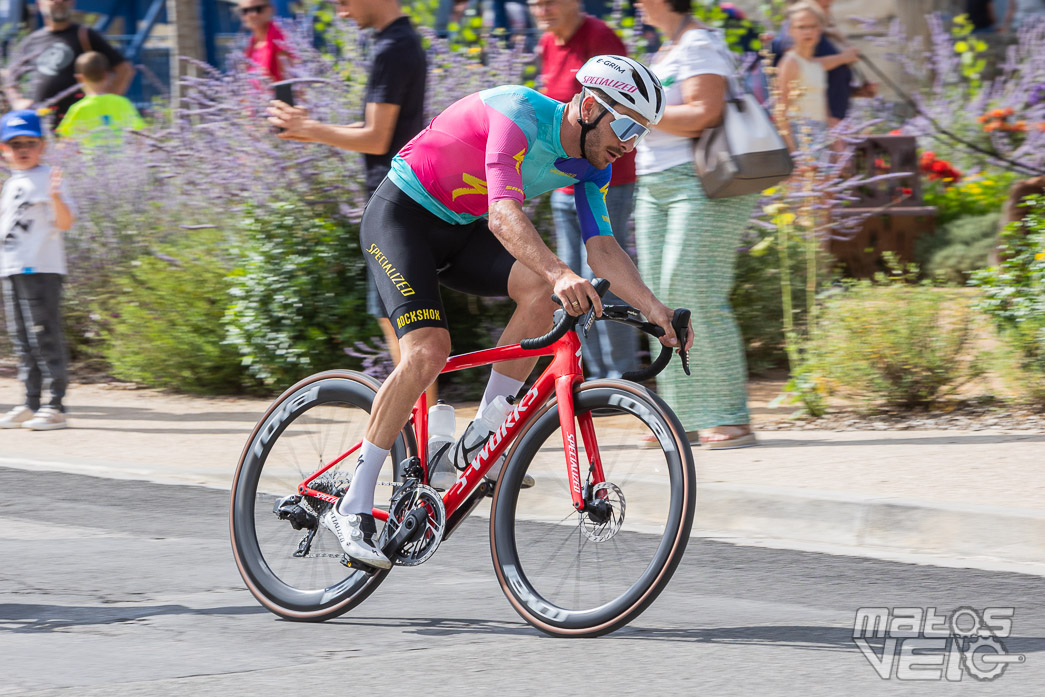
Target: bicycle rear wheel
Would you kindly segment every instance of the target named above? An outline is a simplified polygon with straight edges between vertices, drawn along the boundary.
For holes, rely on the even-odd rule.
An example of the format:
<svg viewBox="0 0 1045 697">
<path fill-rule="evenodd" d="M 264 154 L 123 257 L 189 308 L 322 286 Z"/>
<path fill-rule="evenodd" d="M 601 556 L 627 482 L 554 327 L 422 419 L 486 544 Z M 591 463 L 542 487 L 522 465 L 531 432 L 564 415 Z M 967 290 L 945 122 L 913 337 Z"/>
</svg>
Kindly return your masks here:
<svg viewBox="0 0 1045 697">
<path fill-rule="evenodd" d="M 342 566 L 343 553 L 335 536 L 317 523 L 331 504 L 311 496 L 298 496 L 298 484 L 361 441 L 379 383 L 367 376 L 351 371 L 332 371 L 311 376 L 293 386 L 277 399 L 258 423 L 246 444 L 234 478 L 230 520 L 233 551 L 239 570 L 251 593 L 269 610 L 290 620 L 321 621 L 343 614 L 369 596 L 388 574 L 387 570 L 371 575 Z M 313 489 L 339 497 L 349 485 L 358 456 L 353 452 L 310 484 Z M 413 434 L 406 428 L 394 445 L 382 479 L 395 479 L 394 465 L 415 452 Z M 281 502 L 284 516 L 279 518 L 273 507 Z"/>
<path fill-rule="evenodd" d="M 524 619 L 548 634 L 563 636 L 595 636 L 611 632 L 636 618 L 662 592 L 682 557 L 690 535 L 695 501 L 695 474 L 691 450 L 680 422 L 663 401 L 641 386 L 625 381 L 606 380 L 583 383 L 574 392 L 581 479 L 588 494 L 586 512 L 573 510 L 557 404 L 548 403 L 516 441 L 494 495 L 491 530 L 494 563 L 500 584 L 511 604 Z M 537 486 L 526 491 L 519 487 L 525 474 L 533 475 Z M 605 476 L 599 482 L 592 463 L 597 453 Z M 643 447 L 643 436 L 652 436 L 651 447 Z M 590 423 L 591 432 L 585 438 L 583 424 Z"/>
</svg>

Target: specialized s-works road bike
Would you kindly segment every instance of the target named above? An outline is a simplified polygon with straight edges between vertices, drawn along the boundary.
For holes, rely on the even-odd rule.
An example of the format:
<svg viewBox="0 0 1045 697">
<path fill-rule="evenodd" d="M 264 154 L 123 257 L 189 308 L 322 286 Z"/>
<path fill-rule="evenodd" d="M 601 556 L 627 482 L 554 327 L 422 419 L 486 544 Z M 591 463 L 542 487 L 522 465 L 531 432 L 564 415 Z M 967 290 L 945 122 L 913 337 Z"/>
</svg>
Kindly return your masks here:
<svg viewBox="0 0 1045 697">
<path fill-rule="evenodd" d="M 380 524 L 379 545 L 396 566 L 414 566 L 426 561 L 483 499 L 491 495 L 491 555 L 498 580 L 513 608 L 538 630 L 557 636 L 597 636 L 620 628 L 641 614 L 665 587 L 683 555 L 691 531 L 696 485 L 692 453 L 679 419 L 661 399 L 638 383 L 664 369 L 674 351 L 666 346 L 651 366 L 621 380 L 583 380 L 577 324 L 586 332 L 595 318 L 591 310 L 578 320 L 558 310 L 555 327 L 545 337 L 449 358 L 443 373 L 526 357 L 552 356 L 551 362 L 451 487 L 442 493 L 429 486 L 427 408 L 422 394 L 393 447 L 382 479 L 392 490 L 389 504 L 372 512 Z M 234 478 L 230 517 L 233 553 L 250 592 L 270 611 L 290 620 L 321 621 L 341 615 L 366 599 L 391 571 L 363 567 L 345 557 L 336 538 L 318 520 L 349 486 L 358 450 L 379 382 L 352 370 L 318 373 L 289 388 L 268 410 L 249 437 Z M 664 333 L 627 305 L 606 305 L 602 319 L 623 322 L 655 337 Z M 684 348 L 689 310 L 675 311 L 673 326 Z M 507 457 L 496 485 L 483 477 L 507 450 Z M 520 488 L 526 473 L 536 480 L 534 488 Z M 609 282 L 595 281 L 601 296 Z M 688 359 L 683 349 L 680 354 L 688 374 Z"/>
</svg>

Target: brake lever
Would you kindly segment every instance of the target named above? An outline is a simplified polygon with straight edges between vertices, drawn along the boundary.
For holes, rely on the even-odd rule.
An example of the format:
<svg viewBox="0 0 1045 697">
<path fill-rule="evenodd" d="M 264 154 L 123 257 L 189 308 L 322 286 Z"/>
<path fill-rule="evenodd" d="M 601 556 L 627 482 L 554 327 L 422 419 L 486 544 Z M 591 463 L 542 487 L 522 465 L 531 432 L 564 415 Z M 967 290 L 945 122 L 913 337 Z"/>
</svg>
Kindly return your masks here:
<svg viewBox="0 0 1045 697">
<path fill-rule="evenodd" d="M 578 322 L 583 338 L 587 339 L 589 332 L 593 325 L 596 319 L 594 310 L 594 306 L 591 306 L 587 312 L 582 316 Z"/>
<path fill-rule="evenodd" d="M 691 313 L 689 309 L 679 308 L 675 310 L 672 321 L 672 325 L 679 343 L 679 353 L 683 369 L 687 376 L 691 375 L 688 352 L 685 347 L 688 339 L 688 330 Z"/>
</svg>

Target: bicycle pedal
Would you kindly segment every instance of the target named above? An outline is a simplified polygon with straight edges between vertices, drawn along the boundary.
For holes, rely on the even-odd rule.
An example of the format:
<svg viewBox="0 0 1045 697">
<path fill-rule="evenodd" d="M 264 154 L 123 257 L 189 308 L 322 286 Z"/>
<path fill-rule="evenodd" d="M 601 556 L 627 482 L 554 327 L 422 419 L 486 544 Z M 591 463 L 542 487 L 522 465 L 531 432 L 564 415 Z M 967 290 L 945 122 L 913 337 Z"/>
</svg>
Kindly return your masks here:
<svg viewBox="0 0 1045 697">
<path fill-rule="evenodd" d="M 369 575 L 373 575 L 377 573 L 379 569 L 365 563 L 352 559 L 346 555 L 343 555 L 340 561 L 341 564 L 346 567 L 351 569 L 361 571 Z"/>
</svg>

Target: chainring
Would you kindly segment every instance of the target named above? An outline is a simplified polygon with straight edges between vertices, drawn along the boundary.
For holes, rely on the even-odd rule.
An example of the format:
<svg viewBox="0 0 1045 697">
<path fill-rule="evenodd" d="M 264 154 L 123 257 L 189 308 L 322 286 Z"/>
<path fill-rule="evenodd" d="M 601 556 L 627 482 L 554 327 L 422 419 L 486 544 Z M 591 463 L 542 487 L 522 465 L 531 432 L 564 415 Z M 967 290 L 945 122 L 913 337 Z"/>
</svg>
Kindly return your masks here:
<svg viewBox="0 0 1045 697">
<path fill-rule="evenodd" d="M 589 500 L 593 502 L 580 515 L 580 526 L 583 533 L 589 539 L 598 543 L 607 541 L 615 536 L 622 527 L 625 516 L 626 504 L 622 490 L 614 484 L 607 482 L 602 482 L 593 486 Z"/>
<path fill-rule="evenodd" d="M 426 485 L 416 484 L 401 486 L 393 496 L 390 503 L 388 520 L 383 528 L 381 538 L 382 544 L 396 534 L 406 515 L 420 506 L 426 510 L 425 528 L 418 538 L 406 544 L 397 553 L 389 556 L 395 564 L 403 566 L 415 566 L 423 563 L 431 557 L 439 546 L 445 530 L 446 516 L 444 505 L 438 491 Z"/>
</svg>

